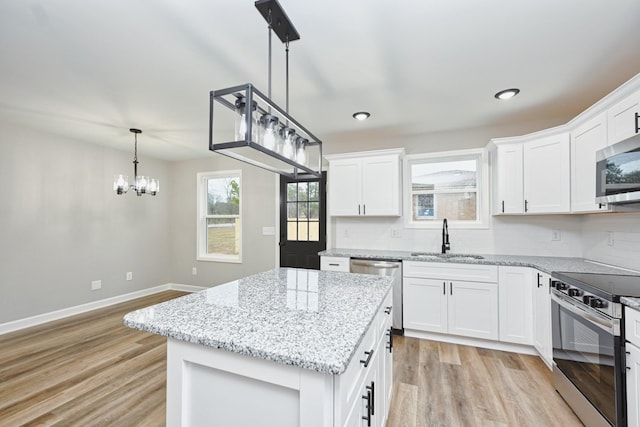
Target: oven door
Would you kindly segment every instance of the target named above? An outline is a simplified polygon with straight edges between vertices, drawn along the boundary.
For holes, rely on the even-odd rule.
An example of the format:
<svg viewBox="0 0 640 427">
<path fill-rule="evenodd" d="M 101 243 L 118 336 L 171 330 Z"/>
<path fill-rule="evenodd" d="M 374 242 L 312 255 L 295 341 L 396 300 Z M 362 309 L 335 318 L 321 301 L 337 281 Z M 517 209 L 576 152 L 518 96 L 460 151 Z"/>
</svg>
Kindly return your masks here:
<svg viewBox="0 0 640 427">
<path fill-rule="evenodd" d="M 620 320 L 611 318 L 596 311 L 587 306 L 568 297 L 552 288 L 552 323 L 553 359 L 556 366 L 575 387 L 612 426 L 624 426 L 624 398 L 622 345 L 620 329 Z"/>
</svg>

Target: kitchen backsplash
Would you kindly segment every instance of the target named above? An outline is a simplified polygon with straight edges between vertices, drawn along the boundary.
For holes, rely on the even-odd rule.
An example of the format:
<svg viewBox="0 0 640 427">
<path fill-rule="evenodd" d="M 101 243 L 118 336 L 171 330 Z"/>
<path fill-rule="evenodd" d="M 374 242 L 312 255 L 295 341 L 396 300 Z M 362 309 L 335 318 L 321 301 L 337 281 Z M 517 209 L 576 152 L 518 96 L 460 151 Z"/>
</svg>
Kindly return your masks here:
<svg viewBox="0 0 640 427">
<path fill-rule="evenodd" d="M 547 256 L 579 257 L 640 271 L 640 214 L 627 214 L 607 214 L 580 216 L 558 215 L 492 217 L 488 229 L 458 229 L 450 225 L 449 230 L 452 253 L 503 254 Z M 441 229 L 405 229 L 402 218 L 334 218 L 331 222 L 330 247 L 439 252 L 441 247 Z M 609 231 L 613 232 L 613 246 L 609 245 Z"/>
</svg>

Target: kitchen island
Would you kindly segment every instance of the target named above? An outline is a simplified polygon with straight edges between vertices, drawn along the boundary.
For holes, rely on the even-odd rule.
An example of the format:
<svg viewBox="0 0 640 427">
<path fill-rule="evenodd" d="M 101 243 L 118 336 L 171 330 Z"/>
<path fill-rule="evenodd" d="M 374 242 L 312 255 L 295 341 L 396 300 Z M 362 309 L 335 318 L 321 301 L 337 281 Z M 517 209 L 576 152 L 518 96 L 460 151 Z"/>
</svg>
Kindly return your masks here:
<svg viewBox="0 0 640 427">
<path fill-rule="evenodd" d="M 167 336 L 167 426 L 244 426 L 267 425 L 290 426 L 319 426 L 384 425 L 389 406 L 392 382 L 391 279 L 377 276 L 295 269 L 275 269 L 127 314 L 124 319 L 125 326 Z"/>
</svg>

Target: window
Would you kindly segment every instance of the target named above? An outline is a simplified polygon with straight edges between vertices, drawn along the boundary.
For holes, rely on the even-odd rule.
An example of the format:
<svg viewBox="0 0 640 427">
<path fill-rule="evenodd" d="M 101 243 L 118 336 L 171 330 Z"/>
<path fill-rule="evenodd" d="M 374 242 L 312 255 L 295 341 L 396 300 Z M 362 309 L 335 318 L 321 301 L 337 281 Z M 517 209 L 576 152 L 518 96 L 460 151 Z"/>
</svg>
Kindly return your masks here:
<svg viewBox="0 0 640 427">
<path fill-rule="evenodd" d="M 320 211 L 320 181 L 312 181 L 310 182 L 293 182 L 287 183 L 287 240 L 292 241 L 319 241 L 320 237 L 320 221 L 319 217 Z"/>
<path fill-rule="evenodd" d="M 405 171 L 407 185 L 405 187 L 405 215 L 407 226 L 425 228 L 440 227 L 443 219 L 447 218 L 450 223 L 455 223 L 459 226 L 472 228 L 485 226 L 486 210 L 488 204 L 485 200 L 485 194 L 486 180 L 483 165 L 485 157 L 484 150 L 463 150 L 465 151 L 408 156 L 405 160 Z"/>
<path fill-rule="evenodd" d="M 198 229 L 197 234 L 198 260 L 229 262 L 241 262 L 241 246 L 242 241 L 241 224 L 241 171 L 220 171 L 222 172 L 199 173 L 197 186 L 198 196 Z"/>
</svg>

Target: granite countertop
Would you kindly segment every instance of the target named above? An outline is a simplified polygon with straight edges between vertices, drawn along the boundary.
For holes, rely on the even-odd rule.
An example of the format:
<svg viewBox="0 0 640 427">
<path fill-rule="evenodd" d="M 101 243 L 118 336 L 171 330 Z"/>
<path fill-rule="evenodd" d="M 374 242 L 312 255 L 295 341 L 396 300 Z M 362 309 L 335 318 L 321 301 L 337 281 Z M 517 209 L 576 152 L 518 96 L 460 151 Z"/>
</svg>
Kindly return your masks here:
<svg viewBox="0 0 640 427">
<path fill-rule="evenodd" d="M 226 350 L 263 359 L 329 374 L 342 374 L 392 286 L 392 279 L 388 277 L 323 271 L 281 268 L 261 273 L 129 313 L 124 318 L 124 324 L 129 327 L 188 342 Z"/>
<path fill-rule="evenodd" d="M 582 258 L 509 255 L 464 254 L 448 253 L 445 258 L 438 258 L 435 252 L 432 257 L 411 256 L 412 252 L 406 251 L 397 251 L 354 249 L 343 249 L 337 248 L 320 252 L 319 255 L 326 256 L 379 259 L 390 259 L 406 261 L 439 262 L 498 265 L 531 267 L 550 274 L 555 271 L 560 272 L 582 272 L 589 273 L 630 274 L 628 270 L 621 269 L 586 260 Z M 473 256 L 481 256 L 481 259 L 474 259 Z"/>
<path fill-rule="evenodd" d="M 636 310 L 640 310 L 640 298 L 628 297 L 621 297 L 620 300 L 622 304 L 630 307 Z"/>
</svg>

